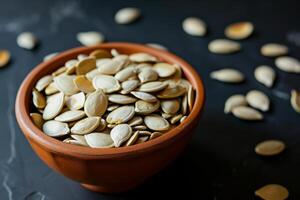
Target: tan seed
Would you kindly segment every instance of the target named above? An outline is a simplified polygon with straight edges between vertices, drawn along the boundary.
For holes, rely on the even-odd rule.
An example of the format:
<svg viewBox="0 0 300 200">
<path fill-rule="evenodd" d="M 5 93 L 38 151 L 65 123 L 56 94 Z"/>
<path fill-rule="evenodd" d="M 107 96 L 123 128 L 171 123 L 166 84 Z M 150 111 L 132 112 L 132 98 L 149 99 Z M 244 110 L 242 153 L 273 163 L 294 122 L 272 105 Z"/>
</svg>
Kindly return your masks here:
<svg viewBox="0 0 300 200">
<path fill-rule="evenodd" d="M 276 184 L 269 184 L 262 187 L 255 191 L 255 195 L 263 199 L 268 200 L 284 200 L 288 198 L 289 196 L 289 192 L 284 186 Z"/>
<path fill-rule="evenodd" d="M 161 136 L 163 134 L 160 132 L 153 132 L 150 136 L 149 140 L 151 140 Z"/>
<path fill-rule="evenodd" d="M 258 111 L 249 107 L 243 106 L 238 106 L 234 108 L 233 108 L 232 112 L 235 117 L 245 120 L 254 121 L 262 120 L 263 119 L 263 115 Z"/>
<path fill-rule="evenodd" d="M 226 68 L 224 69 L 223 69 L 211 72 L 210 75 L 211 78 L 222 82 L 233 83 L 239 83 L 243 81 L 244 81 L 244 75 L 239 71 L 234 69 Z"/>
<path fill-rule="evenodd" d="M 231 96 L 226 100 L 224 108 L 224 113 L 226 114 L 231 113 L 234 108 L 240 106 L 246 106 L 247 104 L 247 102 L 245 96 L 240 94 L 236 94 Z"/>
<path fill-rule="evenodd" d="M 188 95 L 184 95 L 181 102 L 181 110 L 182 114 L 186 114 L 188 111 Z"/>
<path fill-rule="evenodd" d="M 85 93 L 90 93 L 95 91 L 95 88 L 93 86 L 91 81 L 87 79 L 84 75 L 79 75 L 81 76 L 76 76 L 75 80 L 74 78 L 74 83 L 79 90 Z"/>
<path fill-rule="evenodd" d="M 291 97 L 290 101 L 292 106 L 296 112 L 300 113 L 300 92 L 296 91 L 297 90 L 292 90 L 291 93 Z"/>
<path fill-rule="evenodd" d="M 174 114 L 178 112 L 176 111 L 178 111 L 180 107 L 180 103 L 179 103 L 178 99 L 172 99 L 170 100 L 165 100 L 161 101 L 161 107 L 162 109 L 165 113 L 173 115 Z"/>
<path fill-rule="evenodd" d="M 132 131 L 131 127 L 127 124 L 119 124 L 112 129 L 110 134 L 113 141 L 114 141 L 114 145 L 117 147 L 120 147 L 122 143 L 123 143 L 129 139 L 132 133 Z"/>
<path fill-rule="evenodd" d="M 147 127 L 152 130 L 157 131 L 165 131 L 169 129 L 170 127 L 170 126 L 169 122 L 160 116 L 158 115 L 149 115 L 144 117 L 144 122 Z"/>
<path fill-rule="evenodd" d="M 57 70 L 52 73 L 52 76 L 57 76 L 62 74 L 66 72 L 68 68 L 67 68 L 63 66 L 63 67 L 58 68 Z"/>
<path fill-rule="evenodd" d="M 111 58 L 112 56 L 110 52 L 104 49 L 99 49 L 92 51 L 89 55 L 89 57 L 92 57 L 96 59 L 107 58 Z"/>
<path fill-rule="evenodd" d="M 100 90 L 96 90 L 96 91 L 90 94 L 86 99 L 84 106 L 84 110 L 87 116 L 91 117 L 92 116 L 99 116 L 101 117 L 105 112 L 108 105 L 108 100 L 106 95 Z"/>
<path fill-rule="evenodd" d="M 10 59 L 11 55 L 10 57 L 10 52 L 7 50 L 0 50 L 0 68 L 4 67 L 5 66 L 9 63 Z"/>
<path fill-rule="evenodd" d="M 109 148 L 114 147 L 114 143 L 110 135 L 105 133 L 100 133 L 94 132 L 96 133 L 92 133 L 85 135 L 84 136 L 86 141 L 89 146 L 93 148 Z"/>
<path fill-rule="evenodd" d="M 175 98 L 181 96 L 187 92 L 185 87 L 179 84 L 169 84 L 169 86 L 165 89 L 162 91 L 158 93 L 157 97 L 162 99 L 166 99 Z"/>
<path fill-rule="evenodd" d="M 283 56 L 287 54 L 289 50 L 287 46 L 281 44 L 273 43 L 270 43 L 263 45 L 260 50 L 261 54 L 268 57 L 272 57 Z"/>
<path fill-rule="evenodd" d="M 75 123 L 73 127 L 71 129 L 71 133 L 76 134 L 82 135 L 90 133 L 96 129 L 99 126 L 100 122 L 100 117 L 87 117 Z"/>
<path fill-rule="evenodd" d="M 76 64 L 76 74 L 79 75 L 84 75 L 90 71 L 96 68 L 96 60 L 97 59 L 89 57 L 91 58 L 86 58 L 80 61 Z"/>
<path fill-rule="evenodd" d="M 41 114 L 37 113 L 30 113 L 30 116 L 34 124 L 40 129 L 42 129 L 42 128 L 44 121 Z"/>
<path fill-rule="evenodd" d="M 170 119 L 170 123 L 173 124 L 177 123 L 183 116 L 182 114 L 179 114 L 174 116 Z"/>
<path fill-rule="evenodd" d="M 59 91 L 54 82 L 50 83 L 45 89 L 45 94 L 48 95 L 54 94 L 58 92 L 59 92 Z"/>
<path fill-rule="evenodd" d="M 254 27 L 252 23 L 250 22 L 237 22 L 239 23 L 235 23 L 231 24 L 225 28 L 225 33 L 226 37 L 231 38 L 229 39 L 234 39 L 239 40 L 244 39 L 248 37 L 253 33 L 254 29 Z"/>
<path fill-rule="evenodd" d="M 52 120 L 45 122 L 43 125 L 43 132 L 47 135 L 53 137 L 58 137 L 66 135 L 70 132 L 70 128 L 69 130 L 68 125 L 69 124 L 60 122 L 53 120 Z"/>
<path fill-rule="evenodd" d="M 211 41 L 208 46 L 209 51 L 213 53 L 220 54 L 228 54 L 236 52 L 240 50 L 241 48 L 240 44 L 236 42 L 230 40 L 224 39 L 218 39 Z"/>
<path fill-rule="evenodd" d="M 147 115 L 154 112 L 159 109 L 160 105 L 160 102 L 159 101 L 152 103 L 147 102 L 142 100 L 138 100 L 135 104 L 135 112 L 139 114 L 146 115 Z"/>
<path fill-rule="evenodd" d="M 39 92 L 35 89 L 34 88 L 32 92 L 33 102 L 34 106 L 39 109 L 44 108 L 46 105 L 46 100 L 44 96 Z"/>
<path fill-rule="evenodd" d="M 255 150 L 256 153 L 263 156 L 271 156 L 276 155 L 280 153 L 285 149 L 285 145 L 282 141 L 278 140 L 265 140 L 267 141 L 260 142 L 260 143 L 256 145 Z"/>
</svg>

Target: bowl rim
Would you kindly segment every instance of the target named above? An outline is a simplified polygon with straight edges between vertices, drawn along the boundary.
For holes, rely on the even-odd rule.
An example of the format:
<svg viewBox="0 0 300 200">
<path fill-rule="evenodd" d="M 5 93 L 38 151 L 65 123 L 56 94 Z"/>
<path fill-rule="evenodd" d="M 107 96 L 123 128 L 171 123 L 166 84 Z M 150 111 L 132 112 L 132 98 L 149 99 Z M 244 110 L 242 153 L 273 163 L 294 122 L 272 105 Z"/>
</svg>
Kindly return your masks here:
<svg viewBox="0 0 300 200">
<path fill-rule="evenodd" d="M 32 69 L 30 73 L 26 77 L 19 88 L 15 105 L 15 112 L 18 123 L 22 131 L 28 140 L 30 139 L 52 152 L 58 153 L 74 157 L 88 158 L 113 157 L 121 156 L 126 154 L 130 156 L 150 151 L 160 146 L 164 143 L 173 142 L 175 137 L 177 137 L 187 129 L 192 126 L 195 121 L 199 119 L 202 110 L 204 106 L 205 96 L 204 85 L 199 75 L 193 67 L 181 58 L 167 51 L 153 48 L 142 44 L 121 42 L 111 42 L 87 47 L 79 47 L 70 49 L 61 53 L 48 61 L 41 63 Z M 111 148 L 93 148 L 68 144 L 54 138 L 48 136 L 35 126 L 30 118 L 28 105 L 26 105 L 26 100 L 31 92 L 32 88 L 37 80 L 43 76 L 44 69 L 51 65 L 68 60 L 67 57 L 74 57 L 81 53 L 92 51 L 99 48 L 110 49 L 129 49 L 138 52 L 143 52 L 151 54 L 163 60 L 172 61 L 180 65 L 186 76 L 192 83 L 193 87 L 196 92 L 194 105 L 192 110 L 184 121 L 177 126 L 161 136 L 147 142 L 125 147 Z"/>
</svg>

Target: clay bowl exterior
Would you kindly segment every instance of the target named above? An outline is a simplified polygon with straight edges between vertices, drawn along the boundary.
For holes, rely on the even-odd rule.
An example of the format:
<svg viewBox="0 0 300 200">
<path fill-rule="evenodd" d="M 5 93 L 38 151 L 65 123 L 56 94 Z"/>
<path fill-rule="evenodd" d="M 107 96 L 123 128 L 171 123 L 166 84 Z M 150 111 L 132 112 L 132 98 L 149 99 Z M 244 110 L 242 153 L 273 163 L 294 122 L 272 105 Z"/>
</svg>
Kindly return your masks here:
<svg viewBox="0 0 300 200">
<path fill-rule="evenodd" d="M 79 182 L 86 188 L 98 192 L 115 193 L 127 191 L 139 185 L 147 178 L 158 172 L 173 160 L 181 153 L 188 142 L 192 134 L 192 130 L 198 122 L 204 103 L 204 90 L 202 82 L 197 73 L 189 64 L 180 58 L 166 51 L 160 50 L 137 44 L 127 43 L 106 43 L 91 47 L 81 47 L 69 50 L 46 62 L 41 63 L 30 72 L 23 82 L 18 91 L 15 108 L 17 120 L 20 127 L 36 154 L 51 168 L 57 172 L 69 178 Z M 61 66 L 68 60 L 75 58 L 79 54 L 87 54 L 98 48 L 109 49 L 115 48 L 121 53 L 130 54 L 138 52 L 145 52 L 153 55 L 166 62 L 179 64 L 182 68 L 186 78 L 190 81 L 196 91 L 194 108 L 185 121 L 165 134 L 155 139 L 139 144 L 127 147 L 98 149 L 67 144 L 46 135 L 34 125 L 30 118 L 29 113 L 31 98 L 31 91 L 37 80 L 43 76 L 52 72 Z"/>
</svg>

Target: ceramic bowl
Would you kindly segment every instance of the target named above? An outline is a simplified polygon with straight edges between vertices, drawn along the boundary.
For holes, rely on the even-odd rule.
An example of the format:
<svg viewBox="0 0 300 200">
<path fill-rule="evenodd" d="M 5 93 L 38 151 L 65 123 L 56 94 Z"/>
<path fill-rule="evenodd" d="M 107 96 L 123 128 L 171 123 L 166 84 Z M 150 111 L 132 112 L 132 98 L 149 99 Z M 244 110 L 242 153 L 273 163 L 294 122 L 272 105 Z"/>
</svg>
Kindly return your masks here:
<svg viewBox="0 0 300 200">
<path fill-rule="evenodd" d="M 18 123 L 22 131 L 26 137 L 32 148 L 36 153 L 50 168 L 63 175 L 82 184 L 82 186 L 90 190 L 99 192 L 114 193 L 123 192 L 132 189 L 140 184 L 148 178 L 161 170 L 178 156 L 184 149 L 191 137 L 193 128 L 197 125 L 204 102 L 204 88 L 201 80 L 194 68 L 182 59 L 169 52 L 148 47 L 144 45 L 128 43 L 106 43 L 91 47 L 81 47 L 72 49 L 59 54 L 58 56 L 40 64 L 31 71 L 27 76 L 20 87 L 18 92 L 15 106 L 15 110 Z M 192 110 L 184 122 L 161 136 L 147 142 L 131 146 L 118 148 L 106 148 L 102 149 L 92 148 L 67 144 L 46 135 L 34 125 L 29 116 L 32 89 L 37 81 L 43 76 L 52 72 L 56 69 L 64 65 L 66 61 L 76 57 L 79 54 L 87 54 L 98 48 L 108 49 L 109 50 L 115 48 L 121 53 L 130 54 L 138 52 L 145 52 L 153 55 L 166 62 L 179 64 L 182 68 L 184 75 L 192 84 L 196 92 L 194 105 Z"/>
</svg>

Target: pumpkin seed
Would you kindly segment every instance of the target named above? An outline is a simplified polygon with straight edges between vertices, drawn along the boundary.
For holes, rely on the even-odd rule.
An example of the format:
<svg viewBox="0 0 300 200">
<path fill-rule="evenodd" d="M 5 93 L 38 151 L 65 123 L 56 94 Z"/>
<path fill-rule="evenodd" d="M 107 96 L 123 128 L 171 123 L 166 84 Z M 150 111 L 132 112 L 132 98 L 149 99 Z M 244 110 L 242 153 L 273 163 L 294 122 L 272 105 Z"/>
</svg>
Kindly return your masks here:
<svg viewBox="0 0 300 200">
<path fill-rule="evenodd" d="M 115 49 L 111 49 L 111 54 L 114 58 L 115 57 L 119 55 L 121 54 Z"/>
<path fill-rule="evenodd" d="M 251 90 L 253 91 L 249 91 L 246 96 L 246 99 L 249 105 L 262 111 L 267 111 L 269 110 L 270 102 L 268 97 L 263 93 L 257 90 Z"/>
<path fill-rule="evenodd" d="M 85 112 L 80 110 L 72 110 L 64 112 L 56 117 L 55 118 L 56 121 L 65 122 L 69 122 L 78 120 L 84 117 L 85 116 Z"/>
<path fill-rule="evenodd" d="M 92 57 L 96 59 L 107 58 L 111 58 L 112 56 L 110 52 L 104 49 L 99 49 L 92 51 L 89 55 L 89 57 Z"/>
<path fill-rule="evenodd" d="M 105 133 L 100 133 L 94 132 L 96 133 L 92 133 L 84 135 L 84 137 L 87 143 L 90 147 L 97 148 L 109 148 L 114 147 L 114 143 L 110 135 Z"/>
<path fill-rule="evenodd" d="M 101 117 L 105 112 L 108 105 L 108 100 L 106 95 L 100 90 L 96 90 L 96 91 L 90 94 L 87 98 L 84 105 L 84 110 L 87 116 L 91 117 L 92 116 L 99 116 Z"/>
<path fill-rule="evenodd" d="M 263 115 L 258 111 L 249 107 L 245 106 L 236 106 L 238 107 L 234 107 L 232 110 L 233 115 L 240 119 L 254 121 L 261 120 L 263 119 Z"/>
<path fill-rule="evenodd" d="M 79 75 L 81 76 L 75 76 L 77 77 L 73 80 L 76 87 L 81 91 L 85 93 L 90 93 L 95 91 L 95 88 L 93 86 L 91 81 L 87 79 L 84 75 Z"/>
<path fill-rule="evenodd" d="M 128 7 L 127 8 L 123 8 L 118 11 L 115 15 L 115 22 L 119 24 L 128 24 L 133 22 L 139 18 L 141 14 L 139 9 L 138 8 Z"/>
<path fill-rule="evenodd" d="M 76 59 L 70 59 L 72 60 L 68 60 L 65 64 L 65 67 L 69 69 L 70 68 L 72 68 L 76 66 L 78 62 L 78 60 Z"/>
<path fill-rule="evenodd" d="M 167 51 L 168 49 L 164 46 L 160 44 L 154 43 L 147 43 L 146 45 L 156 49 L 163 50 Z"/>
<path fill-rule="evenodd" d="M 255 195 L 263 199 L 268 200 L 284 200 L 288 198 L 289 196 L 289 192 L 284 186 L 276 184 L 269 184 L 262 187 L 255 191 Z"/>
<path fill-rule="evenodd" d="M 52 120 L 45 122 L 43 125 L 43 132 L 47 135 L 53 137 L 58 137 L 66 135 L 70 132 L 70 128 L 69 130 L 68 125 L 69 124 L 60 122 L 53 120 Z"/>
<path fill-rule="evenodd" d="M 146 142 L 149 138 L 149 136 L 142 136 L 144 137 L 140 137 L 136 140 L 135 144 L 138 144 Z"/>
<path fill-rule="evenodd" d="M 188 103 L 189 111 L 193 111 L 192 110 L 194 103 L 195 98 L 194 93 L 193 87 L 191 85 L 188 89 L 188 96 L 187 94 L 188 98 Z"/>
<path fill-rule="evenodd" d="M 160 105 L 160 102 L 159 101 L 152 103 L 141 100 L 139 100 L 135 102 L 135 111 L 136 113 L 146 115 L 154 112 L 159 109 Z"/>
<path fill-rule="evenodd" d="M 263 45 L 260 50 L 261 54 L 268 57 L 272 57 L 283 56 L 287 54 L 289 50 L 287 46 L 281 44 L 273 43 L 270 43 Z"/>
<path fill-rule="evenodd" d="M 188 34 L 194 36 L 204 36 L 206 34 L 207 30 L 205 22 L 198 18 L 194 17 L 188 17 L 183 21 L 182 26 L 183 30 Z"/>
<path fill-rule="evenodd" d="M 74 80 L 76 76 L 66 75 L 62 75 L 54 77 L 54 81 L 55 85 L 58 89 L 60 91 L 67 95 L 72 95 L 78 92 L 79 92 L 79 90 L 74 83 Z"/>
<path fill-rule="evenodd" d="M 107 124 L 105 120 L 106 119 L 103 119 L 101 118 L 99 125 L 95 130 L 95 132 L 99 132 L 105 130 L 106 126 L 107 128 Z"/>
<path fill-rule="evenodd" d="M 76 64 L 76 74 L 79 75 L 83 75 L 96 68 L 96 59 L 91 57 L 89 58 L 90 57 L 86 58 L 80 61 Z"/>
<path fill-rule="evenodd" d="M 111 105 L 107 107 L 107 111 L 112 111 L 119 107 L 119 105 Z"/>
<path fill-rule="evenodd" d="M 291 93 L 291 97 L 290 101 L 292 106 L 296 112 L 300 113 L 300 92 L 296 91 L 297 90 L 292 90 Z"/>
<path fill-rule="evenodd" d="M 225 28 L 225 33 L 226 37 L 231 38 L 229 39 L 234 39 L 239 40 L 244 39 L 248 37 L 253 33 L 254 29 L 254 27 L 252 23 L 250 22 L 237 22 L 239 23 L 235 23 L 231 24 Z"/>
<path fill-rule="evenodd" d="M 135 75 L 135 68 L 133 67 L 127 67 L 123 69 L 115 74 L 115 78 L 119 81 L 121 82 L 125 81 L 130 77 L 134 75 Z"/>
<path fill-rule="evenodd" d="M 56 86 L 54 82 L 51 82 L 45 89 L 45 94 L 48 95 L 49 95 L 59 92 L 59 91 Z"/>
<path fill-rule="evenodd" d="M 132 97 L 120 94 L 111 94 L 113 95 L 109 95 L 108 98 L 109 101 L 114 103 L 121 104 L 129 104 L 133 103 L 137 101 L 137 99 Z"/>
<path fill-rule="evenodd" d="M 157 58 L 149 54 L 145 53 L 133 53 L 135 54 L 131 54 L 129 57 L 129 59 L 133 62 L 156 62 L 158 61 Z"/>
<path fill-rule="evenodd" d="M 40 129 L 42 129 L 42 128 L 44 121 L 41 114 L 37 113 L 30 113 L 30 116 L 34 124 Z"/>
<path fill-rule="evenodd" d="M 47 75 L 38 80 L 35 86 L 36 90 L 40 92 L 43 90 L 52 82 L 53 78 L 51 75 Z"/>
<path fill-rule="evenodd" d="M 143 123 L 143 118 L 139 116 L 136 116 L 134 117 L 128 122 L 129 126 L 135 126 L 139 125 Z"/>
<path fill-rule="evenodd" d="M 40 109 L 45 107 L 46 105 L 46 100 L 44 96 L 39 92 L 35 89 L 33 89 L 32 94 L 33 99 L 33 103 L 35 107 Z"/>
<path fill-rule="evenodd" d="M 144 83 L 152 81 L 156 81 L 158 79 L 158 75 L 156 71 L 155 71 L 151 68 L 140 68 L 140 73 L 139 71 L 138 77 L 141 83 Z"/>
<path fill-rule="evenodd" d="M 97 75 L 102 75 L 101 71 L 100 73 L 98 69 L 94 69 L 92 70 L 85 75 L 88 80 L 92 81 L 94 77 L 99 76 Z"/>
<path fill-rule="evenodd" d="M 275 63 L 275 64 L 280 70 L 291 73 L 300 73 L 300 63 L 296 58 L 285 56 L 281 57 L 276 58 Z"/>
<path fill-rule="evenodd" d="M 123 106 L 116 109 L 109 113 L 106 119 L 106 121 L 110 124 L 120 124 L 128 121 L 133 117 L 135 113 L 134 106 Z"/>
<path fill-rule="evenodd" d="M 84 60 L 84 59 L 88 58 L 88 55 L 84 54 L 79 54 L 77 57 L 78 61 Z"/>
<path fill-rule="evenodd" d="M 67 68 L 63 66 L 63 67 L 58 68 L 57 70 L 52 73 L 52 76 L 57 76 L 62 74 L 66 72 L 68 68 Z"/>
<path fill-rule="evenodd" d="M 112 76 L 106 75 L 96 75 L 98 76 L 94 77 L 92 82 L 94 87 L 94 88 L 98 89 L 102 89 L 104 93 L 111 93 L 119 90 L 121 87 L 117 79 Z"/>
<path fill-rule="evenodd" d="M 278 140 L 265 140 L 267 141 L 260 142 L 260 143 L 256 145 L 255 150 L 256 153 L 263 156 L 271 156 L 276 155 L 280 153 L 285 149 L 285 145 L 282 141 Z"/>
<path fill-rule="evenodd" d="M 127 140 L 129 141 L 127 141 L 125 146 L 129 146 L 134 144 L 138 138 L 139 136 L 139 131 L 135 131 L 133 135 Z"/>
<path fill-rule="evenodd" d="M 162 90 L 168 86 L 168 84 L 158 81 L 153 81 L 155 82 L 148 82 L 141 85 L 138 89 L 139 91 L 144 92 L 157 92 L 161 90 Z"/>
<path fill-rule="evenodd" d="M 177 123 L 183 116 L 182 114 L 179 114 L 174 116 L 170 119 L 170 123 L 173 124 Z"/>
<path fill-rule="evenodd" d="M 157 72 L 158 76 L 163 78 L 168 77 L 172 75 L 176 72 L 176 68 L 172 65 L 167 63 L 156 63 L 153 67 L 153 69 Z"/>
<path fill-rule="evenodd" d="M 182 114 L 186 114 L 188 110 L 188 95 L 184 95 L 181 102 L 181 110 Z"/>
<path fill-rule="evenodd" d="M 222 39 L 217 39 L 212 41 L 211 41 L 208 46 L 209 51 L 213 53 L 220 54 L 228 54 L 236 52 L 240 50 L 241 48 L 240 44 L 238 42 L 230 41 L 232 40 Z"/>
<path fill-rule="evenodd" d="M 137 80 L 129 80 L 122 82 L 122 84 L 121 85 L 122 89 L 120 93 L 123 94 L 127 94 L 129 93 L 138 87 L 139 83 L 139 81 Z"/>
<path fill-rule="evenodd" d="M 161 107 L 162 109 L 165 113 L 173 115 L 173 114 L 177 113 L 178 109 L 179 111 L 180 105 L 179 100 L 177 99 L 172 99 L 168 100 L 165 100 L 161 101 Z"/>
<path fill-rule="evenodd" d="M 80 135 L 69 135 L 75 140 L 71 140 L 67 143 L 74 144 L 84 146 L 88 146 L 87 142 L 86 141 L 84 136 Z"/>
<path fill-rule="evenodd" d="M 5 66 L 9 63 L 10 59 L 11 55 L 10 57 L 10 52 L 7 50 L 0 50 L 0 68 L 4 67 Z"/>
<path fill-rule="evenodd" d="M 19 47 L 29 50 L 30 50 L 34 49 L 37 44 L 37 40 L 38 41 L 36 37 L 33 33 L 29 32 L 24 32 L 19 35 L 18 35 L 17 39 L 17 43 Z"/>
<path fill-rule="evenodd" d="M 275 72 L 271 67 L 264 65 L 257 67 L 254 72 L 254 75 L 257 81 L 268 87 L 272 87 L 273 84 L 276 76 Z"/>
<path fill-rule="evenodd" d="M 162 113 L 161 114 L 164 119 L 168 119 L 174 116 L 172 114 Z"/>
<path fill-rule="evenodd" d="M 180 118 L 180 123 L 184 123 L 182 122 L 188 117 L 186 116 L 182 116 L 181 120 Z"/>
<path fill-rule="evenodd" d="M 226 68 L 224 69 L 223 69 L 211 72 L 210 75 L 211 78 L 222 82 L 233 83 L 239 83 L 243 81 L 244 81 L 244 75 L 239 71 L 234 69 Z"/>
<path fill-rule="evenodd" d="M 157 98 L 155 96 L 148 93 L 135 91 L 132 91 L 131 94 L 136 97 L 147 102 L 148 102 L 152 103 L 157 101 Z"/>
<path fill-rule="evenodd" d="M 183 86 L 179 84 L 169 84 L 167 88 L 158 93 L 157 97 L 159 98 L 166 99 L 175 98 L 181 96 L 186 93 L 186 88 Z"/>
<path fill-rule="evenodd" d="M 43 114 L 43 118 L 44 120 L 48 120 L 52 119 L 58 115 L 61 111 L 63 107 L 65 102 L 65 98 L 63 93 L 61 92 L 54 96 L 52 100 L 48 102 L 44 110 Z"/>
<path fill-rule="evenodd" d="M 134 126 L 133 129 L 135 130 L 139 130 L 144 131 L 142 130 L 147 130 L 147 127 L 143 125 L 137 125 L 139 126 Z"/>
<path fill-rule="evenodd" d="M 246 106 L 247 104 L 247 102 L 245 96 L 240 94 L 236 94 L 231 96 L 226 100 L 224 108 L 224 113 L 226 114 L 231 113 L 234 108 L 240 106 Z"/>
<path fill-rule="evenodd" d="M 97 61 L 97 67 L 100 73 L 108 75 L 113 75 L 120 71 L 124 65 L 127 60 L 125 59 L 115 59 L 118 57 L 116 57 L 112 59 L 102 59 L 102 61 Z"/>
<path fill-rule="evenodd" d="M 78 110 L 82 108 L 83 108 L 85 101 L 85 96 L 83 92 L 81 92 L 76 94 L 75 94 L 66 98 L 66 106 L 71 110 Z"/>
<path fill-rule="evenodd" d="M 112 139 L 114 142 L 114 146 L 119 147 L 120 147 L 122 143 L 123 143 L 129 139 L 132 133 L 132 131 L 131 127 L 127 124 L 119 124 L 112 129 L 110 134 Z"/>
<path fill-rule="evenodd" d="M 149 131 L 139 131 L 139 136 L 150 136 L 151 134 L 151 132 Z"/>
<path fill-rule="evenodd" d="M 82 135 L 90 133 L 96 129 L 99 126 L 101 117 L 87 117 L 75 123 L 71 129 L 71 133 L 75 134 Z"/>
<path fill-rule="evenodd" d="M 170 127 L 170 126 L 169 122 L 165 119 L 158 115 L 149 115 L 144 117 L 144 122 L 147 127 L 152 130 L 157 131 L 165 131 L 169 129 Z"/>
<path fill-rule="evenodd" d="M 86 46 L 90 46 L 98 44 L 104 42 L 104 35 L 102 33 L 93 31 L 88 31 L 90 32 L 84 32 L 78 33 L 76 37 L 77 37 L 77 39 L 82 45 Z"/>
<path fill-rule="evenodd" d="M 162 133 L 160 132 L 155 132 L 151 133 L 151 134 L 149 138 L 149 140 L 155 139 L 156 138 L 162 135 Z"/>
</svg>

